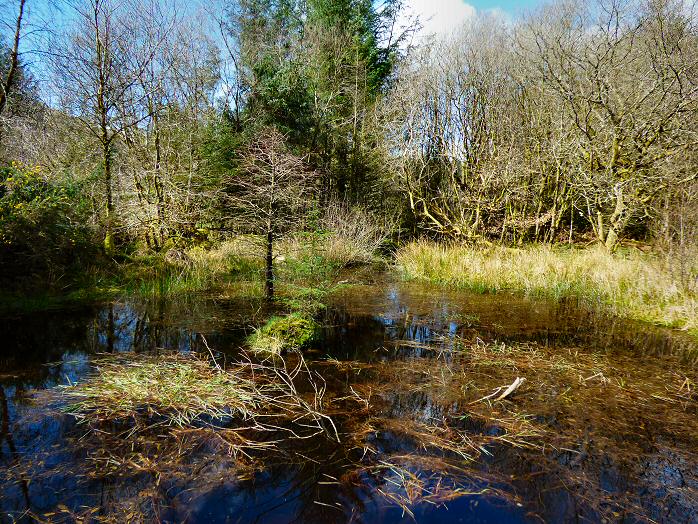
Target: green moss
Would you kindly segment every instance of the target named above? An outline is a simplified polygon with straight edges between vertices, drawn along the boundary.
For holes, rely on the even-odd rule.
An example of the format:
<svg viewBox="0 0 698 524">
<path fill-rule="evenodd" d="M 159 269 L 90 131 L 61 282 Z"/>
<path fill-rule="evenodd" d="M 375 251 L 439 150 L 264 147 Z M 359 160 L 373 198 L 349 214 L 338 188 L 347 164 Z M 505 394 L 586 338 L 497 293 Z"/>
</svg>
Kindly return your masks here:
<svg viewBox="0 0 698 524">
<path fill-rule="evenodd" d="M 293 313 L 282 317 L 276 316 L 269 319 L 265 325 L 255 331 L 247 340 L 252 350 L 265 353 L 278 354 L 285 349 L 299 349 L 307 345 L 313 338 L 318 326 L 313 318 L 302 313 Z"/>
<path fill-rule="evenodd" d="M 106 233 L 103 244 L 105 254 L 108 256 L 113 256 L 115 252 L 115 245 L 113 235 L 110 233 Z"/>
</svg>

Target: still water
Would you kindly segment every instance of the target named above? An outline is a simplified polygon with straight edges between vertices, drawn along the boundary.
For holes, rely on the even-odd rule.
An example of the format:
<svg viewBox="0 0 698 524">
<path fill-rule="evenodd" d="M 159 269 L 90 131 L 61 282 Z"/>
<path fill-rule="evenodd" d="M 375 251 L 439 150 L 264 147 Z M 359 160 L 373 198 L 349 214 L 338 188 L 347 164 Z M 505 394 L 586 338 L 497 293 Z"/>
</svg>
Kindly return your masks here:
<svg viewBox="0 0 698 524">
<path fill-rule="evenodd" d="M 386 282 L 350 287 L 335 294 L 322 315 L 322 330 L 303 356 L 325 386 L 326 411 L 336 424 L 338 440 L 321 435 L 282 444 L 284 453 L 254 452 L 242 462 L 209 442 L 191 447 L 173 464 L 160 459 L 164 439 L 126 444 L 146 451 L 129 467 L 108 458 L 124 446 L 90 433 L 62 410 L 61 395 L 43 395 L 46 390 L 84 380 L 93 370 L 91 359 L 102 353 L 207 352 L 206 345 L 228 362 L 238 358 L 246 335 L 272 313 L 260 300 L 242 297 L 222 300 L 194 296 L 160 301 L 122 300 L 112 303 L 0 319 L 0 522 L 237 522 L 241 523 L 412 522 L 698 522 L 698 379 L 695 342 L 684 334 L 594 314 L 573 304 L 536 301 L 505 295 L 481 296 L 413 283 Z M 497 395 L 518 377 L 526 380 L 520 388 L 500 401 Z"/>
</svg>

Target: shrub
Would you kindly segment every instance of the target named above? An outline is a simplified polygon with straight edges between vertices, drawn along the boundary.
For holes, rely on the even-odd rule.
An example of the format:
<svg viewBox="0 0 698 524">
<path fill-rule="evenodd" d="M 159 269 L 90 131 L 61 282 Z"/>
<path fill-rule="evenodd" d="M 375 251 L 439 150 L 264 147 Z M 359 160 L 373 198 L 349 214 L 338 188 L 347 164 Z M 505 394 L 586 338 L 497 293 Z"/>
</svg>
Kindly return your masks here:
<svg viewBox="0 0 698 524">
<path fill-rule="evenodd" d="M 39 167 L 32 168 L 14 163 L 8 167 L 0 168 L 0 264 L 3 268 L 2 277 L 15 286 L 25 284 L 30 276 L 36 286 L 54 282 L 65 272 L 79 268 L 93 256 L 93 232 L 87 224 L 85 204 L 82 199 L 79 185 L 67 180 L 58 183 L 45 177 Z"/>
<path fill-rule="evenodd" d="M 383 222 L 367 210 L 360 207 L 351 207 L 338 202 L 331 202 L 327 207 L 320 221 L 320 226 L 324 233 L 323 240 L 323 249 L 327 258 L 343 265 L 372 262 L 396 227 L 385 216 Z"/>
</svg>

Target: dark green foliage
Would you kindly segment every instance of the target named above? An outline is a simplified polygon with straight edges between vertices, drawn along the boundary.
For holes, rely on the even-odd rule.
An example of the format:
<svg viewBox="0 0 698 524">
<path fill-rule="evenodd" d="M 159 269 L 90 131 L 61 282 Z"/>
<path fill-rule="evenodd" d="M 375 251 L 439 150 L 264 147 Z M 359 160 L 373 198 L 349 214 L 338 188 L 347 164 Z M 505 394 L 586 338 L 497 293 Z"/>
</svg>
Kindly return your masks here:
<svg viewBox="0 0 698 524">
<path fill-rule="evenodd" d="M 308 91 L 301 69 L 302 12 L 296 2 L 287 0 L 241 0 L 228 13 L 228 29 L 237 42 L 241 55 L 241 82 L 244 93 L 244 120 L 247 125 L 256 128 L 272 125 L 277 127 L 295 143 L 309 124 L 309 110 Z"/>
<path fill-rule="evenodd" d="M 242 0 L 229 10 L 227 28 L 240 48 L 243 101 L 243 120 L 247 128 L 274 127 L 284 134 L 294 151 L 307 156 L 312 166 L 324 173 L 322 184 L 324 199 L 333 198 L 366 204 L 381 193 L 381 162 L 376 161 L 377 138 L 366 124 L 367 116 L 379 96 L 387 87 L 400 53 L 401 35 L 393 35 L 393 27 L 401 2 L 390 1 L 377 8 L 371 0 L 313 0 L 303 3 L 286 0 Z"/>
<path fill-rule="evenodd" d="M 332 32 L 345 32 L 351 39 L 353 45 L 344 50 L 345 60 L 354 61 L 357 54 L 365 70 L 367 89 L 371 97 L 376 97 L 386 86 L 386 82 L 392 73 L 399 50 L 401 39 L 399 35 L 388 36 L 392 29 L 392 23 L 397 14 L 399 3 L 394 1 L 386 2 L 379 12 L 371 0 L 308 0 L 308 21 L 319 25 Z"/>
<path fill-rule="evenodd" d="M 30 168 L 16 164 L 9 167 L 0 168 L 0 265 L 3 269 L 0 279 L 13 286 L 24 285 L 31 279 L 33 286 L 40 287 L 55 282 L 67 272 L 86 264 L 93 254 L 93 232 L 87 224 L 86 203 L 81 200 L 80 186 L 67 177 L 56 183 L 43 177 L 39 168 Z"/>
</svg>

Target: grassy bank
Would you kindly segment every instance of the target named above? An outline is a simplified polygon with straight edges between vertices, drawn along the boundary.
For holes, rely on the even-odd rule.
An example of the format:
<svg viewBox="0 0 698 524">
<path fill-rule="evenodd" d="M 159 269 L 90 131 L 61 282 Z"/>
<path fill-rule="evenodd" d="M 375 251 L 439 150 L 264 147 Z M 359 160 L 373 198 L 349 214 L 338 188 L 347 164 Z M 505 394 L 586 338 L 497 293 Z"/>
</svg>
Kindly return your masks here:
<svg viewBox="0 0 698 524">
<path fill-rule="evenodd" d="M 467 289 L 480 293 L 513 292 L 530 296 L 554 299 L 570 298 L 577 299 L 586 306 L 600 309 L 625 317 L 687 330 L 698 337 L 698 297 L 695 290 L 677 284 L 656 258 L 634 249 L 612 255 L 600 247 L 586 248 L 556 248 L 545 245 L 536 245 L 523 248 L 485 247 L 445 245 L 422 241 L 409 244 L 397 252 L 396 264 L 404 277 Z"/>
<path fill-rule="evenodd" d="M 0 315 L 55 309 L 116 298 L 123 295 L 147 297 L 173 297 L 195 293 L 208 293 L 222 296 L 239 295 L 242 287 L 246 296 L 262 296 L 264 292 L 264 246 L 255 237 L 235 237 L 206 247 L 173 248 L 165 252 L 136 251 L 128 255 L 122 255 L 118 261 L 99 260 L 92 266 L 75 275 L 65 275 L 57 285 L 33 289 L 0 290 Z M 348 267 L 370 264 L 377 260 L 369 249 L 350 239 L 331 234 L 304 234 L 288 238 L 278 244 L 275 271 L 279 298 L 289 303 L 292 309 L 312 309 L 340 280 L 342 271 Z"/>
<path fill-rule="evenodd" d="M 195 247 L 181 250 L 172 250 L 166 254 L 136 257 L 130 262 L 123 265 L 120 277 L 120 287 L 130 294 L 168 296 L 196 292 L 212 292 L 225 295 L 228 290 L 244 285 L 250 285 L 254 294 L 264 293 L 263 285 L 265 269 L 264 260 L 264 246 L 254 238 L 238 237 L 217 244 L 208 248 Z M 274 263 L 275 283 L 280 299 L 299 298 L 306 302 L 334 286 L 340 280 L 343 269 L 359 264 L 370 264 L 374 260 L 351 251 L 351 246 L 345 245 L 345 251 L 338 250 L 336 240 L 317 235 L 302 235 L 279 242 Z"/>
</svg>

